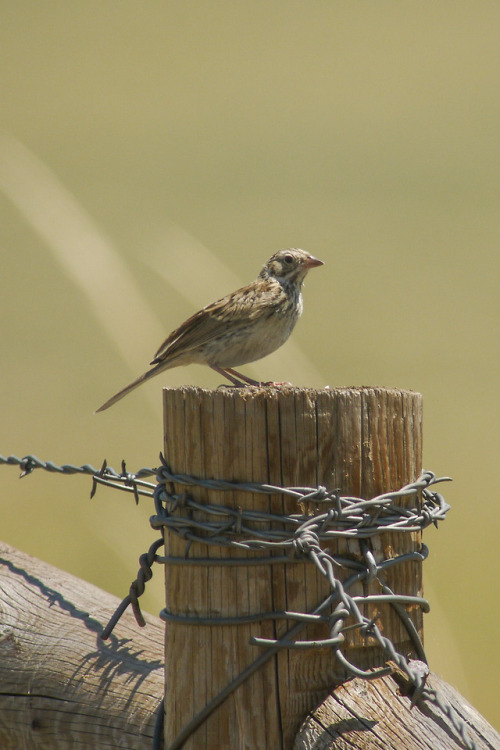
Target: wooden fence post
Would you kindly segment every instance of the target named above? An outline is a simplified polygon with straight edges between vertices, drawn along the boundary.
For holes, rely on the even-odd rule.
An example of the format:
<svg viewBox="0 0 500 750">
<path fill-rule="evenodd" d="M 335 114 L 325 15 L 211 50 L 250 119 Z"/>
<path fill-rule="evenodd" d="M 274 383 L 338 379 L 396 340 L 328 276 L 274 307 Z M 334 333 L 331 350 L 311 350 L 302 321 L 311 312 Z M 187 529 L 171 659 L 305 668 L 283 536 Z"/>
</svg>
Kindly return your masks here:
<svg viewBox="0 0 500 750">
<path fill-rule="evenodd" d="M 222 388 L 214 391 L 185 387 L 164 389 L 165 453 L 171 471 L 206 478 L 262 482 L 283 486 L 323 486 L 366 499 L 385 491 L 396 490 L 419 476 L 421 469 L 422 396 L 415 392 L 381 388 L 366 388 L 313 390 L 288 387 L 257 389 Z M 185 744 L 186 750 L 224 748 L 291 748 L 301 720 L 344 675 L 328 649 L 313 651 L 281 651 L 225 701 Z M 275 610 L 312 611 L 329 592 L 327 581 L 310 562 L 292 565 L 215 567 L 166 566 L 166 602 L 169 612 L 204 617 L 244 615 Z M 197 712 L 259 655 L 259 649 L 249 644 L 250 636 L 280 637 L 290 626 L 283 622 L 265 621 L 250 625 L 201 626 L 168 622 L 166 632 L 165 748 Z M 190 486 L 189 494 L 201 501 L 284 514 L 298 512 L 296 501 L 288 497 L 216 491 Z M 363 669 L 386 661 L 379 647 L 354 629 L 346 639 L 345 654 Z M 422 595 L 421 564 L 411 563 L 397 566 L 387 574 L 391 588 L 401 594 Z M 401 534 L 378 538 L 374 556 L 390 556 L 420 548 L 420 533 Z M 378 605 L 386 634 L 405 655 L 414 653 L 409 637 L 387 605 Z M 233 553 L 196 543 L 190 548 L 189 557 L 229 556 Z M 166 532 L 166 555 L 183 556 L 187 542 Z M 358 540 L 340 541 L 336 550 L 356 559 L 361 554 Z M 317 625 L 308 626 L 300 638 L 326 637 L 325 631 Z M 422 635 L 421 610 L 416 608 L 409 614 Z M 183 493 L 187 488 L 177 485 L 176 492 Z"/>
</svg>

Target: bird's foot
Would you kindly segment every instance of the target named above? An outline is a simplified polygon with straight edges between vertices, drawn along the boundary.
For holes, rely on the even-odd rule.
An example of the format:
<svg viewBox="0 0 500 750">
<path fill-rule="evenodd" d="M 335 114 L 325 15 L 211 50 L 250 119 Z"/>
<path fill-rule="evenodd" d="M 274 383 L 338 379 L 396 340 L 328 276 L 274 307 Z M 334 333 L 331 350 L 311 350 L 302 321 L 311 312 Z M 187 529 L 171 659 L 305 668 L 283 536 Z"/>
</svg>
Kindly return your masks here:
<svg viewBox="0 0 500 750">
<path fill-rule="evenodd" d="M 289 387 L 293 385 L 293 384 L 288 381 L 269 381 L 267 382 L 263 382 L 259 384 L 262 386 L 275 386 L 273 387 L 285 386 Z"/>
</svg>

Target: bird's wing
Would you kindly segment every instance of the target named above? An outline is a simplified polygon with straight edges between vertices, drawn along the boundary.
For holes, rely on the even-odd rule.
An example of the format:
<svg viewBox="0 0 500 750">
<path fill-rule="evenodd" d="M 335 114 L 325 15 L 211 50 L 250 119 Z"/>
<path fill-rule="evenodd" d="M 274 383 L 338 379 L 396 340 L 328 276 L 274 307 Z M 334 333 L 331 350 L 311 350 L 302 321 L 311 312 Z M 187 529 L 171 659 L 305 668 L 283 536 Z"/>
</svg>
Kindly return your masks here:
<svg viewBox="0 0 500 750">
<path fill-rule="evenodd" d="M 262 306 L 255 302 L 255 297 L 259 298 L 263 291 L 256 284 L 244 287 L 209 305 L 193 315 L 169 335 L 157 351 L 151 364 L 155 364 L 182 351 L 186 352 L 204 344 L 244 322 L 251 322 L 262 313 Z"/>
</svg>

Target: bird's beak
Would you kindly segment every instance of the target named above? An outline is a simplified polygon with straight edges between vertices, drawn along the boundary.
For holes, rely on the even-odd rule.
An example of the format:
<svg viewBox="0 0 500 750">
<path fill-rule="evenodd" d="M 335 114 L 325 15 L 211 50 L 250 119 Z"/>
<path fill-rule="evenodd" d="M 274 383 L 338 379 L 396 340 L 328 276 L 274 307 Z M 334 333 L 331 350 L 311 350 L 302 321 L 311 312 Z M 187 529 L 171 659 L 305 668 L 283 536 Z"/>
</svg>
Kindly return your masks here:
<svg viewBox="0 0 500 750">
<path fill-rule="evenodd" d="M 304 265 L 307 269 L 317 267 L 325 264 L 324 263 L 324 262 L 311 255 L 309 255 L 305 261 Z"/>
</svg>

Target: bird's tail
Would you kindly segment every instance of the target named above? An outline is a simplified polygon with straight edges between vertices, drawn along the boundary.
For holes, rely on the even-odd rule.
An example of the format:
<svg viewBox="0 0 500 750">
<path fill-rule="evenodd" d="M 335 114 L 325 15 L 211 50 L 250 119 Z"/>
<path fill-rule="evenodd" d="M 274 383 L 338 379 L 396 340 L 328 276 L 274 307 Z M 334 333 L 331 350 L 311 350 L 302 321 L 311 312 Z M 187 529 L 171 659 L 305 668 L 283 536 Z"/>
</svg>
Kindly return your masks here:
<svg viewBox="0 0 500 750">
<path fill-rule="evenodd" d="M 161 371 L 169 368 L 165 366 L 165 362 L 161 362 L 157 366 L 146 372 L 114 395 L 98 408 L 95 413 L 106 410 L 124 397 L 133 390 L 148 380 L 156 375 Z"/>
</svg>

